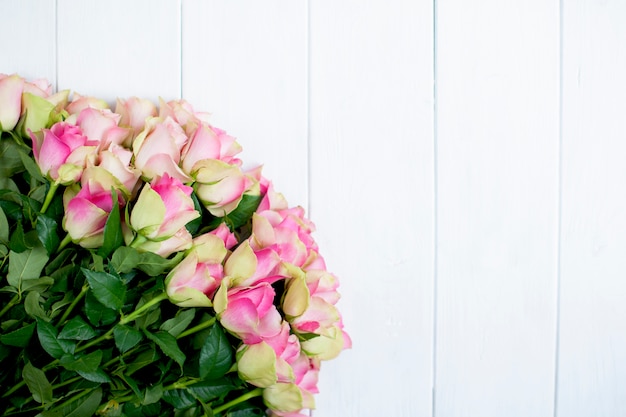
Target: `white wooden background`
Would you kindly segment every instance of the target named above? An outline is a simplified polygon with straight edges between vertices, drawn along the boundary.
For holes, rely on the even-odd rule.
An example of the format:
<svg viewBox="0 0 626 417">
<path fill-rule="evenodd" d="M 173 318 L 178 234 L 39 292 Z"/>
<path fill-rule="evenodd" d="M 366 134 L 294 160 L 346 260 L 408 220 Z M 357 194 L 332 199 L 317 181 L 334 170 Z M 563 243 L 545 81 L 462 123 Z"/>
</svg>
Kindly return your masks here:
<svg viewBox="0 0 626 417">
<path fill-rule="evenodd" d="M 239 138 L 247 163 L 265 163 L 265 172 L 293 204 L 304 205 L 319 228 L 316 235 L 331 270 L 341 277 L 343 298 L 339 305 L 355 347 L 323 367 L 315 417 L 535 417 L 626 417 L 626 0 L 349 0 L 267 1 L 183 0 L 0 0 L 0 72 L 50 78 L 56 87 L 113 100 L 118 96 L 185 98 L 197 109 L 213 112 L 213 123 Z"/>
</svg>

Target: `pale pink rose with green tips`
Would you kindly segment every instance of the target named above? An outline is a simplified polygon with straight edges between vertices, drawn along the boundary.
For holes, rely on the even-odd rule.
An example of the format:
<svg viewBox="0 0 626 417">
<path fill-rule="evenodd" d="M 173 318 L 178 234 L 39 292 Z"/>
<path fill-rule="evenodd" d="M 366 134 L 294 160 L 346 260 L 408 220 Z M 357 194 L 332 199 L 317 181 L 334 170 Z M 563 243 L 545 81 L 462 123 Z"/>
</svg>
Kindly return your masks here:
<svg viewBox="0 0 626 417">
<path fill-rule="evenodd" d="M 170 177 L 166 172 L 162 177 L 156 177 L 151 184 L 145 184 L 138 197 L 131 211 L 129 227 L 142 239 L 157 241 L 167 240 L 173 236 L 189 222 L 199 217 L 200 213 L 195 210 L 193 201 L 191 197 L 192 188 L 183 184 L 178 179 Z"/>
<path fill-rule="evenodd" d="M 157 176 L 166 173 L 171 177 L 185 183 L 190 182 L 191 178 L 180 169 L 179 165 L 181 154 L 181 150 L 187 141 L 187 137 L 181 126 L 169 117 L 164 119 L 158 118 L 151 118 L 147 120 L 144 130 L 133 140 L 132 149 L 135 157 L 134 161 L 135 167 L 141 171 L 143 178 L 150 180 Z"/>
<path fill-rule="evenodd" d="M 245 192 L 255 184 L 250 177 L 244 174 L 240 168 L 236 165 L 232 165 L 216 159 L 204 159 L 195 163 L 191 176 L 195 181 L 194 186 L 196 194 L 201 202 L 207 209 L 212 214 L 217 217 L 223 217 L 235 210 L 241 201 Z"/>
<path fill-rule="evenodd" d="M 98 109 L 89 107 L 81 111 L 76 117 L 76 125 L 80 127 L 84 134 L 92 141 L 96 141 L 99 145 L 99 149 L 107 149 L 112 144 L 121 145 L 129 135 L 129 129 L 118 126 L 120 115 L 112 112 L 108 109 Z M 68 119 L 70 122 L 72 119 Z"/>
<path fill-rule="evenodd" d="M 83 110 L 87 108 L 104 109 L 108 109 L 109 107 L 108 103 L 104 100 L 89 96 L 84 96 L 77 93 L 74 93 L 71 101 L 65 108 L 69 115 L 77 115 Z"/>
<path fill-rule="evenodd" d="M 165 281 L 166 291 L 171 302 L 182 307 L 211 307 L 214 294 L 219 287 L 224 276 L 224 270 L 222 264 L 228 253 L 223 240 L 215 234 L 208 233 L 194 239 L 192 248 L 186 256 L 168 275 Z"/>
<path fill-rule="evenodd" d="M 97 142 L 91 142 L 79 127 L 63 122 L 55 123 L 50 129 L 44 129 L 36 133 L 31 133 L 34 157 L 43 175 L 48 177 L 56 184 L 68 185 L 79 181 L 83 171 L 88 164 L 95 164 L 96 158 Z"/>
<path fill-rule="evenodd" d="M 107 149 L 100 151 L 97 165 L 105 169 L 118 179 L 126 196 L 129 197 L 132 195 L 140 177 L 140 172 L 131 165 L 132 152 L 124 147 L 112 143 Z"/>
<path fill-rule="evenodd" d="M 277 355 L 273 348 L 266 342 L 262 341 L 254 344 L 243 344 L 238 350 L 236 355 L 238 376 L 243 380 L 255 386 L 263 388 L 268 387 L 278 382 L 277 371 Z"/>
<path fill-rule="evenodd" d="M 316 256 L 313 252 L 317 253 L 317 245 L 311 235 L 314 228 L 313 224 L 304 217 L 304 210 L 300 207 L 278 211 L 268 210 L 253 214 L 253 234 L 251 238 L 252 245 L 255 249 L 268 248 L 273 249 L 280 257 L 282 261 L 301 267 L 306 265 L 311 256 Z"/>
<path fill-rule="evenodd" d="M 260 342 L 252 345 L 243 344 L 237 351 L 237 364 L 239 376 L 244 380 L 256 386 L 265 388 L 278 382 L 295 382 L 297 378 L 291 365 L 297 361 L 301 354 L 300 344 L 297 336 L 289 333 L 289 323 L 283 322 L 281 332 L 275 337 L 267 338 Z"/>
<path fill-rule="evenodd" d="M 91 167 L 84 171 L 80 190 L 76 190 L 77 186 L 67 188 L 64 194 L 65 215 L 63 219 L 63 227 L 68 233 L 74 243 L 86 248 L 96 248 L 102 246 L 104 239 L 104 227 L 114 204 L 114 198 L 116 198 L 120 207 L 125 206 L 125 201 L 119 192 L 112 193 L 112 188 L 115 188 L 116 180 L 106 171 L 98 167 Z"/>
<path fill-rule="evenodd" d="M 118 99 L 116 105 L 115 112 L 121 116 L 119 123 L 120 126 L 126 127 L 131 129 L 132 135 L 133 138 L 143 130 L 148 119 L 158 116 L 156 107 L 152 101 L 147 99 L 143 99 L 136 97 L 131 97 L 127 99 Z"/>
<path fill-rule="evenodd" d="M 223 327 L 247 344 L 254 344 L 277 335 L 282 331 L 282 317 L 273 303 L 276 294 L 270 283 L 262 282 L 253 287 L 236 287 L 228 289 L 229 280 L 225 278 L 222 282 L 214 298 L 214 308 Z"/>
<path fill-rule="evenodd" d="M 28 137 L 30 132 L 36 132 L 56 122 L 61 121 L 65 115 L 64 110 L 69 94 L 69 90 L 64 90 L 52 95 L 47 95 L 42 91 L 37 88 L 33 88 L 34 92 L 27 92 L 27 88 L 30 84 L 26 82 L 24 92 L 22 96 L 22 116 L 16 128 L 23 137 Z"/>
<path fill-rule="evenodd" d="M 182 151 L 181 166 L 183 170 L 190 175 L 197 170 L 195 166 L 197 162 L 207 159 L 219 160 L 227 164 L 241 166 L 241 161 L 234 156 L 241 152 L 241 147 L 236 141 L 234 137 L 227 135 L 224 131 L 203 123 L 196 128 Z"/>
<path fill-rule="evenodd" d="M 301 411 L 304 408 L 314 408 L 314 404 L 312 396 L 304 395 L 302 390 L 294 383 L 279 382 L 263 389 L 263 398 L 265 405 L 276 413 L 292 413 Z"/>
<path fill-rule="evenodd" d="M 187 250 L 191 248 L 193 238 L 186 228 L 181 228 L 175 235 L 165 240 L 159 241 L 146 240 L 135 244 L 134 246 L 137 250 L 145 252 L 151 252 L 166 258 L 174 253 Z M 133 242 L 134 235 L 130 232 L 125 235 L 126 244 L 129 245 Z"/>
<path fill-rule="evenodd" d="M 208 123 L 210 114 L 202 112 L 196 112 L 193 108 L 190 103 L 183 99 L 173 100 L 166 102 L 161 98 L 159 100 L 159 117 L 164 119 L 170 117 L 184 128 L 185 132 L 189 135 L 199 126 L 204 123 Z"/>
<path fill-rule="evenodd" d="M 17 75 L 10 75 L 0 74 L 0 131 L 12 131 L 17 124 L 21 114 L 21 110 L 22 94 L 25 82 L 23 78 Z"/>
</svg>

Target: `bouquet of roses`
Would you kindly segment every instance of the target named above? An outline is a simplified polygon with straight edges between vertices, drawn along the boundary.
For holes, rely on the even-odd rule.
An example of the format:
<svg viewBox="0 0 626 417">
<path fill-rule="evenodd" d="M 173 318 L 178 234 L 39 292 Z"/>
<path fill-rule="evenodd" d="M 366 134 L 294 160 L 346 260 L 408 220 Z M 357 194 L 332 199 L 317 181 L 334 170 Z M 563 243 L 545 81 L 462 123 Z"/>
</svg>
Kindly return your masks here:
<svg viewBox="0 0 626 417">
<path fill-rule="evenodd" d="M 334 358 L 351 344 L 336 307 L 338 280 L 328 271 L 311 234 L 314 228 L 301 207 L 291 208 L 258 168 L 243 171 L 239 144 L 183 100 L 155 103 L 140 98 L 119 99 L 113 112 L 103 100 L 62 91 L 53 94 L 47 81 L 26 81 L 21 76 L 0 74 L 0 414 L 4 416 L 78 417 L 99 416 L 303 416 L 303 410 L 313 408 L 320 362 Z"/>
</svg>

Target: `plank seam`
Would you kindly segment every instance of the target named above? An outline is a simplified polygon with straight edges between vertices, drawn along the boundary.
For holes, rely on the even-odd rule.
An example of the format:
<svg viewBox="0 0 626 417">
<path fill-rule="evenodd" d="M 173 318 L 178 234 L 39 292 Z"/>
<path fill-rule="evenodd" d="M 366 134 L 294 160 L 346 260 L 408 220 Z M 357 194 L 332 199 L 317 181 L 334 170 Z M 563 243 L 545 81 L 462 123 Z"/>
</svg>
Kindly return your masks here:
<svg viewBox="0 0 626 417">
<path fill-rule="evenodd" d="M 306 36 L 305 45 L 306 49 L 305 60 L 305 107 L 306 117 L 305 126 L 307 158 L 306 159 L 306 180 L 305 184 L 306 188 L 306 210 L 312 218 L 311 205 L 311 186 L 312 162 L 311 123 L 311 100 L 310 96 L 311 88 L 310 89 L 311 68 L 311 5 L 309 0 L 306 0 Z"/>
<path fill-rule="evenodd" d="M 433 0 L 432 7 L 433 23 L 433 48 L 432 52 L 433 64 L 432 70 L 433 82 L 432 92 L 433 96 L 433 180 L 433 285 L 433 307 L 432 354 L 431 359 L 432 363 L 432 367 L 431 371 L 432 375 L 431 386 L 432 393 L 431 408 L 432 417 L 436 417 L 436 396 L 437 374 L 437 338 L 438 318 L 437 314 L 438 304 L 438 247 L 437 243 L 438 237 L 438 134 L 438 102 L 437 75 L 438 67 L 437 62 L 438 34 L 437 21 L 438 17 L 437 8 L 438 5 L 437 0 Z"/>
<path fill-rule="evenodd" d="M 54 57 L 54 86 L 55 92 L 59 90 L 58 76 L 59 70 L 58 72 L 59 67 L 58 50 L 58 34 L 59 30 L 58 17 L 58 0 L 54 0 L 54 5 L 54 53 L 53 51 Z"/>
<path fill-rule="evenodd" d="M 564 21 L 563 12 L 564 5 L 563 0 L 559 0 L 559 60 L 558 113 L 558 181 L 557 222 L 556 287 L 555 341 L 554 364 L 554 383 L 553 416 L 557 417 L 558 413 L 558 394 L 559 372 L 560 329 L 561 269 L 562 215 L 562 193 L 563 163 L 563 32 L 563 25 Z"/>
</svg>

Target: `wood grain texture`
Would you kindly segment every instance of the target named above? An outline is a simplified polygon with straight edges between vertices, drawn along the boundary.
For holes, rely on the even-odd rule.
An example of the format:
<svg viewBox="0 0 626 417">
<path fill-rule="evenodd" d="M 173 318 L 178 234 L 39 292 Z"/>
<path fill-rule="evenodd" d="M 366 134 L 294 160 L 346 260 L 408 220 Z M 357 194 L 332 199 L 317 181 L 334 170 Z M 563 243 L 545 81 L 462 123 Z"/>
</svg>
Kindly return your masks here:
<svg viewBox="0 0 626 417">
<path fill-rule="evenodd" d="M 623 194 L 626 181 L 626 165 L 624 161 L 626 126 L 624 99 L 626 92 L 624 77 L 626 70 L 626 27 L 624 23 L 626 3 L 619 1 L 590 1 L 577 0 L 565 2 L 563 12 L 563 172 L 562 208 L 559 375 L 557 393 L 557 417 L 609 417 L 626 415 L 626 238 L 626 199 Z"/>
<path fill-rule="evenodd" d="M 160 96 L 167 100 L 179 98 L 181 93 L 180 72 L 180 0 L 114 0 L 104 1 L 58 0 L 58 78 L 59 88 L 69 88 L 83 95 L 95 96 L 113 102 L 118 97 L 137 96 L 157 101 Z"/>
<path fill-rule="evenodd" d="M 555 359 L 558 213 L 559 109 L 559 2 L 532 1 L 524 2 L 490 0 L 478 3 L 458 1 L 438 2 L 436 26 L 437 38 L 437 208 L 437 302 L 435 411 L 437 416 L 472 417 L 528 416 L 547 417 L 553 414 Z"/>
<path fill-rule="evenodd" d="M 56 77 L 55 36 L 56 27 L 55 2 L 44 0 L 0 0 L 0 73 L 9 74 L 16 73 L 30 80 L 40 78 L 45 78 L 54 85 Z"/>
<path fill-rule="evenodd" d="M 307 103 L 307 15 L 306 2 L 268 1 L 209 2 L 201 0 L 186 0 L 183 5 L 183 96 L 198 109 L 211 112 L 213 123 L 235 136 L 243 147 L 242 159 L 247 166 L 264 165 L 263 172 L 285 196 L 291 205 L 308 206 Z"/>
<path fill-rule="evenodd" d="M 429 2 L 397 1 L 391 6 L 385 1 L 362 2 L 355 1 L 310 1 L 311 56 L 310 60 L 311 192 L 311 214 L 319 229 L 317 236 L 329 268 L 340 277 L 343 297 L 339 304 L 347 328 L 353 339 L 353 349 L 345 352 L 336 360 L 323 364 L 315 416 L 359 417 L 364 416 L 430 417 L 432 392 L 434 207 L 432 9 Z"/>
</svg>

